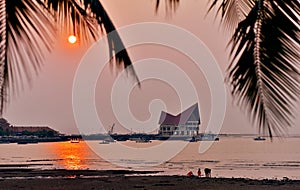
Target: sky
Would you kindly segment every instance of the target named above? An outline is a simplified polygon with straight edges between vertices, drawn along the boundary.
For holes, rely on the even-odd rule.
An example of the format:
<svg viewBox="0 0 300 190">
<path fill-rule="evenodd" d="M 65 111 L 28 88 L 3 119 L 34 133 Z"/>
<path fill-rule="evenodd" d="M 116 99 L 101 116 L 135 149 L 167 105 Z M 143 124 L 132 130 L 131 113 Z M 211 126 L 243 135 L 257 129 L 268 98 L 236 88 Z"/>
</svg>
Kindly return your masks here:
<svg viewBox="0 0 300 190">
<path fill-rule="evenodd" d="M 72 88 L 76 71 L 79 67 L 80 62 L 89 51 L 89 46 L 72 45 L 67 43 L 67 36 L 58 36 L 53 51 L 45 57 L 44 66 L 38 76 L 32 78 L 31 86 L 11 101 L 4 115 L 12 125 L 48 125 L 54 129 L 67 134 L 73 134 L 78 132 L 73 113 L 72 100 Z M 144 22 L 157 22 L 171 24 L 182 28 L 197 36 L 208 48 L 218 63 L 224 78 L 229 61 L 229 55 L 226 47 L 230 34 L 220 27 L 219 20 L 215 20 L 213 12 L 206 17 L 207 1 L 201 0 L 191 0 L 181 1 L 176 12 L 166 12 L 163 2 L 155 14 L 155 0 L 101 0 L 116 27 L 120 28 L 129 25 Z M 205 130 L 211 115 L 212 104 L 210 90 L 205 74 L 196 67 L 191 60 L 179 52 L 167 47 L 156 45 L 141 45 L 128 49 L 131 58 L 135 64 L 144 59 L 154 58 L 166 60 L 176 65 L 188 75 L 193 83 L 199 97 L 199 104 L 201 116 L 201 133 Z M 128 101 L 121 94 L 117 99 L 126 100 L 134 117 L 142 123 L 150 118 L 155 120 L 154 116 L 158 117 L 160 113 L 159 108 L 175 115 L 188 107 L 180 107 L 180 98 L 170 84 L 154 79 L 142 81 L 142 88 L 134 87 L 131 92 Z M 107 63 L 97 82 L 95 98 L 97 113 L 105 129 L 116 122 L 115 132 L 125 133 L 130 131 L 131 126 L 125 126 L 120 123 L 114 114 L 111 102 L 111 91 L 115 81 L 120 74 Z M 234 103 L 226 85 L 227 102 L 225 118 L 221 129 L 221 133 L 257 133 L 257 129 L 249 120 L 246 114 Z M 298 116 L 294 126 L 288 130 L 290 134 L 300 134 L 300 120 Z M 159 99 L 165 104 L 153 111 L 149 106 L 153 101 Z M 150 130 L 141 124 L 141 128 L 134 132 L 144 132 Z M 92 129 L 86 133 L 96 133 L 99 131 Z M 129 78 L 124 77 L 120 79 L 129 82 Z M 96 54 L 91 60 L 98 61 Z M 165 75 L 171 75 L 171 71 L 166 71 Z M 159 128 L 157 124 L 152 127 Z"/>
</svg>

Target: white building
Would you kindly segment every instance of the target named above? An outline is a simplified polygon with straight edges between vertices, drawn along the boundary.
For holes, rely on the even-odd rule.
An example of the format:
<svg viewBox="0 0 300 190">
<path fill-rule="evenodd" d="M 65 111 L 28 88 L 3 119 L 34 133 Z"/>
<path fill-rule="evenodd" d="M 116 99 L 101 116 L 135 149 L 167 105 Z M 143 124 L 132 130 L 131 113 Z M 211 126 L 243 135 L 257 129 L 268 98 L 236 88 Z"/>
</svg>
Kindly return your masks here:
<svg viewBox="0 0 300 190">
<path fill-rule="evenodd" d="M 197 136 L 199 133 L 200 118 L 198 106 L 198 103 L 197 103 L 187 109 L 183 112 L 175 116 L 166 112 L 162 111 L 161 114 L 159 122 L 160 125 L 159 134 L 162 137 L 190 137 Z"/>
</svg>

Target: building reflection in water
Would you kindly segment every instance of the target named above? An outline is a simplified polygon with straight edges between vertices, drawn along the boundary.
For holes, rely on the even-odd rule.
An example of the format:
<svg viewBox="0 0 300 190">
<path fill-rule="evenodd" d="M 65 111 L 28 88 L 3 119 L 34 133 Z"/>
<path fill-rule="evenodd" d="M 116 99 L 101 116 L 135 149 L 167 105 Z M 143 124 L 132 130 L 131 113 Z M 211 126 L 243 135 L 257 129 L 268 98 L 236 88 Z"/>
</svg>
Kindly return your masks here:
<svg viewBox="0 0 300 190">
<path fill-rule="evenodd" d="M 86 169 L 88 168 L 87 160 L 89 156 L 91 153 L 91 151 L 87 145 L 82 141 L 79 143 L 73 143 L 67 142 L 53 143 L 53 151 L 57 156 L 59 158 L 58 163 L 60 165 L 67 169 L 73 170 Z"/>
</svg>

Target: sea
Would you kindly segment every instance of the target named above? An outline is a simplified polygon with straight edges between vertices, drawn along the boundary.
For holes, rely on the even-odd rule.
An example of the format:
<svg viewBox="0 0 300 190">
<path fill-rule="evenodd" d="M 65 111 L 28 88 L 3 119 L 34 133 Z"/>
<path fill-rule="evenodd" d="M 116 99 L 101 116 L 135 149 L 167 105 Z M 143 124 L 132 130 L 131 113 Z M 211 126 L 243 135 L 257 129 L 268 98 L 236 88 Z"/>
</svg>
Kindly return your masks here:
<svg viewBox="0 0 300 190">
<path fill-rule="evenodd" d="M 157 146 L 161 145 L 166 142 L 156 140 L 149 143 L 137 143 L 134 141 L 128 141 L 105 144 L 101 144 L 100 141 L 80 141 L 79 143 L 63 142 L 58 142 L 31 144 L 25 144 L 23 145 L 14 143 L 8 144 L 0 144 L 0 169 L 30 168 L 37 169 L 66 169 L 79 170 L 83 169 L 96 170 L 117 170 L 121 169 L 157 171 L 157 175 L 185 175 L 191 170 L 195 175 L 198 169 L 210 168 L 212 171 L 212 177 L 226 177 L 260 179 L 282 179 L 287 178 L 300 180 L 300 138 L 294 137 L 278 138 L 268 139 L 264 141 L 254 141 L 252 137 L 221 137 L 219 141 L 214 141 L 206 151 L 199 153 L 199 148 L 203 142 L 195 142 L 169 141 L 169 150 L 180 148 L 177 152 L 166 159 L 163 155 L 169 151 L 167 150 L 155 152 Z M 139 152 L 139 150 L 144 150 L 149 152 L 149 156 L 137 156 L 133 152 Z M 129 146 L 131 151 L 127 151 Z M 157 161 L 152 159 L 157 157 Z M 117 150 L 117 154 L 113 153 Z"/>
</svg>

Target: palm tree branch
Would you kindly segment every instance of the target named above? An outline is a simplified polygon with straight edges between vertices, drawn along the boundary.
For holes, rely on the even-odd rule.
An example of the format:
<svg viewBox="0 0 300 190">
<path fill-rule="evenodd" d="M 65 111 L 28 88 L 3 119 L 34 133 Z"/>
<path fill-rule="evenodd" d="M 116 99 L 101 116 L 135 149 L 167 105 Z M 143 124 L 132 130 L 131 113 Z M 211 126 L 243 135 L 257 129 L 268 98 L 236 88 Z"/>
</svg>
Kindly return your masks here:
<svg viewBox="0 0 300 190">
<path fill-rule="evenodd" d="M 166 3 L 165 9 L 166 7 L 166 12 L 169 13 L 171 11 L 176 11 L 177 7 L 178 7 L 179 3 L 180 0 L 165 0 L 165 5 Z M 156 0 L 155 11 L 158 12 L 158 9 L 160 5 L 161 1 L 162 0 Z"/>
<path fill-rule="evenodd" d="M 13 1 L 1 1 L 0 6 L 0 22 L 1 26 L 0 33 L 0 48 L 1 52 L 0 67 L 0 114 L 2 115 L 4 109 L 7 102 L 11 99 L 9 98 L 18 95 L 19 91 L 24 88 L 25 84 L 29 84 L 33 75 L 39 72 L 44 57 L 44 53 L 51 50 L 55 32 L 53 23 L 57 22 L 61 24 L 61 28 L 66 27 L 80 36 L 81 40 L 87 42 L 90 40 L 95 40 L 100 36 L 103 29 L 108 33 L 116 29 L 107 14 L 101 3 L 97 0 L 28 0 L 17 0 Z M 110 53 L 114 52 L 117 45 L 122 50 L 114 56 L 117 64 L 127 67 L 132 64 L 127 52 L 118 34 L 109 37 L 109 41 Z M 129 70 L 138 82 L 138 79 L 134 71 L 133 67 L 129 67 Z M 88 6 L 92 11 L 88 12 Z"/>
<path fill-rule="evenodd" d="M 223 21 L 224 25 L 228 31 L 232 31 L 233 30 L 237 27 L 238 23 L 244 19 L 254 5 L 254 0 L 208 0 L 211 2 L 207 12 L 211 12 L 215 7 L 217 10 L 217 15 L 221 15 L 222 23 Z"/>
<path fill-rule="evenodd" d="M 16 0 L 14 1 L 1 1 L 5 3 L 1 7 L 1 14 L 4 11 L 5 16 L 1 15 L 1 19 L 0 21 L 3 27 L 0 28 L 5 32 L 1 34 L 1 58 L 1 71 L 3 68 L 3 72 L 0 77 L 2 81 L 1 85 L 1 101 L 0 112 L 2 113 L 5 105 L 9 100 L 10 95 L 14 95 L 18 94 L 20 88 L 22 88 L 26 82 L 31 80 L 32 74 L 37 74 L 42 62 L 44 53 L 46 51 L 51 51 L 54 29 L 51 24 L 51 22 L 41 7 L 33 1 Z"/>
<path fill-rule="evenodd" d="M 108 43 L 110 50 L 110 57 L 115 57 L 117 65 L 121 66 L 122 65 L 126 68 L 128 68 L 128 70 L 138 83 L 138 85 L 140 85 L 139 80 L 132 65 L 132 63 L 127 51 L 114 25 L 103 6 L 102 5 L 99 0 L 92 0 L 92 4 L 88 4 L 86 0 L 85 5 L 90 5 L 92 14 L 95 14 L 95 18 L 97 19 L 99 25 L 103 27 L 108 35 L 107 34 L 108 39 Z M 118 52 L 115 55 L 114 52 Z"/>
<path fill-rule="evenodd" d="M 67 27 L 67 32 L 80 36 L 82 41 L 87 41 L 89 42 L 98 38 L 104 30 L 106 34 L 113 32 L 113 35 L 108 35 L 108 40 L 109 52 L 111 59 L 111 63 L 114 59 L 118 67 L 128 68 L 128 70 L 135 78 L 138 81 L 137 75 L 135 73 L 133 67 L 129 67 L 132 63 L 127 51 L 112 21 L 108 15 L 106 11 L 99 0 L 40 0 L 46 7 L 54 12 L 54 15 L 58 15 L 58 17 L 60 28 L 65 28 L 67 23 L 71 23 L 71 25 Z M 117 52 L 116 54 L 113 52 Z"/>
<path fill-rule="evenodd" d="M 298 23 L 297 16 L 293 12 L 289 12 L 289 16 L 284 15 L 289 11 L 281 11 L 294 4 L 298 1 L 292 1 L 279 7 L 275 2 L 280 1 L 258 1 L 246 18 L 239 25 L 230 42 L 232 46 L 231 54 L 232 60 L 228 72 L 227 79 L 231 84 L 231 89 L 232 93 L 237 99 L 238 104 L 244 105 L 250 114 L 252 121 L 259 123 L 260 131 L 270 135 L 283 133 L 286 127 L 292 125 L 293 118 L 295 117 L 295 106 L 300 94 L 299 83 L 299 64 L 300 60 L 299 49 L 299 27 Z"/>
</svg>

